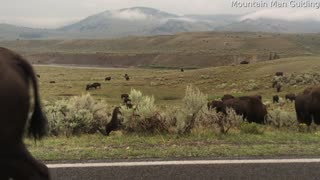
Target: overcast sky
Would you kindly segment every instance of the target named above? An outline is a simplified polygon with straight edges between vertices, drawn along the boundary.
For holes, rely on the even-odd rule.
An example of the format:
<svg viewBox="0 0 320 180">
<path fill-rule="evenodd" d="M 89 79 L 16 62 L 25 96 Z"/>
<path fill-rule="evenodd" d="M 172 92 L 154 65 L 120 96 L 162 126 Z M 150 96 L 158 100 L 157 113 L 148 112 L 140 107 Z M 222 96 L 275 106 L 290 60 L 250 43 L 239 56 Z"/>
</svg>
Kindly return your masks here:
<svg viewBox="0 0 320 180">
<path fill-rule="evenodd" d="M 172 13 L 175 13 L 180 15 L 187 14 L 241 14 L 258 10 L 261 12 L 250 14 L 246 17 L 258 18 L 262 16 L 282 17 L 282 18 L 287 19 L 292 17 L 296 18 L 320 18 L 320 10 L 311 9 L 298 9 L 300 10 L 290 9 L 285 10 L 281 9 L 276 9 L 236 8 L 232 8 L 231 5 L 232 0 L 0 0 L 0 23 L 6 23 L 31 27 L 35 27 L 52 28 L 61 26 L 67 23 L 71 23 L 89 16 L 106 10 L 114 10 L 118 9 L 138 6 L 142 6 L 155 8 Z M 266 2 L 270 2 L 270 0 L 261 0 Z M 241 1 L 250 1 L 248 0 L 238 0 Z M 290 0 L 281 0 L 285 2 Z"/>
</svg>

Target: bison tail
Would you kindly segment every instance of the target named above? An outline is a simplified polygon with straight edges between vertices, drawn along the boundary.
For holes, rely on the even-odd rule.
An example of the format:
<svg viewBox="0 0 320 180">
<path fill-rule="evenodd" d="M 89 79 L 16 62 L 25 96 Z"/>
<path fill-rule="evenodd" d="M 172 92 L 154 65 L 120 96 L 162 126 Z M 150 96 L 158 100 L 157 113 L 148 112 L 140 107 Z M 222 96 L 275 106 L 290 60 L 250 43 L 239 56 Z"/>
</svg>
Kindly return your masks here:
<svg viewBox="0 0 320 180">
<path fill-rule="evenodd" d="M 37 79 L 33 69 L 31 65 L 24 60 L 21 65 L 23 68 L 28 77 L 30 77 L 31 82 L 34 95 L 34 110 L 29 123 L 28 130 L 28 135 L 34 137 L 35 140 L 40 139 L 45 135 L 46 135 L 47 129 L 47 119 L 45 115 L 42 110 L 40 100 L 38 86 Z"/>
</svg>

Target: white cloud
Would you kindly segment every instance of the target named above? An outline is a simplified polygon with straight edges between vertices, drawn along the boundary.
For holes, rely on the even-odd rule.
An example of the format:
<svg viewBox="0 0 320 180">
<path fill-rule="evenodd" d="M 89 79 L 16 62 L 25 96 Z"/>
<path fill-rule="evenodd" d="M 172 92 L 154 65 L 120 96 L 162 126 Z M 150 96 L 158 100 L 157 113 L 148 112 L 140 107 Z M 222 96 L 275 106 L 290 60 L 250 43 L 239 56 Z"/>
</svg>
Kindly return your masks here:
<svg viewBox="0 0 320 180">
<path fill-rule="evenodd" d="M 123 11 L 112 11 L 112 16 L 115 18 L 131 20 L 145 20 L 149 18 L 152 18 L 150 17 L 149 17 L 145 14 L 141 12 L 138 10 L 125 10 Z"/>
<path fill-rule="evenodd" d="M 254 12 L 241 17 L 241 20 L 248 19 L 257 19 L 266 18 L 283 20 L 290 21 L 305 21 L 307 20 L 320 21 L 320 15 L 319 10 L 315 9 L 300 9 L 284 8 L 286 9 L 280 8 L 275 8 L 271 9 L 266 9 Z"/>
</svg>

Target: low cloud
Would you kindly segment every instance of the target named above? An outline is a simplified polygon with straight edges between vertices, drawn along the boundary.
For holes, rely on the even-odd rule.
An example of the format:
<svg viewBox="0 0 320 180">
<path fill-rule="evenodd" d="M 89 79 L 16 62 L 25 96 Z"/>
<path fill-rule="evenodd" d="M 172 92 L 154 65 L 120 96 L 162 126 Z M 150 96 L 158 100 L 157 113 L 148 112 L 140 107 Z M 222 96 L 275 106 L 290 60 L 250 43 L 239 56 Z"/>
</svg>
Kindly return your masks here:
<svg viewBox="0 0 320 180">
<path fill-rule="evenodd" d="M 240 20 L 251 19 L 255 20 L 258 19 L 262 19 L 264 18 L 281 20 L 290 21 L 320 21 L 320 15 L 319 10 L 315 9 L 306 9 L 308 8 L 302 9 L 295 9 L 289 8 L 283 9 L 277 9 L 273 8 L 275 9 L 266 9 L 250 13 L 241 17 Z"/>
<path fill-rule="evenodd" d="M 0 17 L 0 23 L 5 23 L 20 26 L 22 26 L 34 28 L 40 28 L 38 27 L 45 28 L 58 28 L 67 24 L 71 24 L 80 20 L 82 18 L 44 18 L 24 17 L 18 17 L 20 18 L 14 17 Z"/>
<path fill-rule="evenodd" d="M 149 18 L 152 18 L 143 13 L 138 10 L 124 10 L 122 11 L 112 11 L 112 15 L 114 18 L 130 20 L 145 20 Z"/>
</svg>

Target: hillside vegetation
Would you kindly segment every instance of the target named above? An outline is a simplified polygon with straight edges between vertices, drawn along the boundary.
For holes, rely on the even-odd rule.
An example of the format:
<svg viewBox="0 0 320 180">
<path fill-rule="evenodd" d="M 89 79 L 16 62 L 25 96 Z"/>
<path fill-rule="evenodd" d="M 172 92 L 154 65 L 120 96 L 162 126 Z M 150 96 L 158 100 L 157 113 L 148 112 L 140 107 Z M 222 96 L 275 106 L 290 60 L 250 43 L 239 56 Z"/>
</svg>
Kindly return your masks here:
<svg viewBox="0 0 320 180">
<path fill-rule="evenodd" d="M 286 76 L 293 75 L 302 75 L 306 73 L 320 72 L 320 57 L 297 57 L 293 58 L 286 58 L 274 61 L 270 61 L 245 65 L 224 66 L 182 71 L 178 70 L 149 69 L 127 68 L 83 68 L 36 66 L 37 73 L 41 75 L 40 82 L 41 95 L 48 100 L 66 96 L 80 95 L 86 92 L 85 87 L 87 83 L 100 82 L 103 88 L 90 91 L 93 96 L 103 99 L 112 104 L 117 104 L 121 103 L 120 94 L 127 93 L 133 88 L 140 90 L 147 95 L 155 95 L 156 103 L 165 104 L 170 104 L 179 102 L 182 98 L 186 86 L 191 83 L 200 88 L 201 91 L 209 95 L 210 100 L 216 98 L 228 93 L 237 95 L 252 94 L 261 94 L 264 100 L 271 100 L 272 95 L 276 94 L 275 89 L 271 89 L 272 79 L 276 71 L 283 71 Z M 312 84 L 300 84 L 294 85 L 284 85 L 283 90 L 280 94 L 282 96 L 289 92 L 295 93 Z M 103 81 L 106 76 L 112 76 L 112 81 Z M 130 77 L 130 81 L 126 81 L 123 76 L 127 73 Z M 48 83 L 55 80 L 55 84 Z"/>
<path fill-rule="evenodd" d="M 252 62 L 259 61 L 265 61 L 270 59 L 270 53 L 276 53 L 279 57 L 313 56 L 319 54 L 319 38 L 318 34 L 282 34 L 260 33 L 204 32 L 197 33 L 182 33 L 174 35 L 169 35 L 145 37 L 131 37 L 116 39 L 84 40 L 36 40 L 30 41 L 26 40 L 6 41 L 1 41 L 0 46 L 6 47 L 17 51 L 23 54 L 32 62 L 38 64 L 71 64 L 89 66 L 120 67 L 137 67 L 176 68 L 183 67 L 200 68 L 204 67 L 237 64 L 243 60 L 248 60 Z"/>
</svg>

